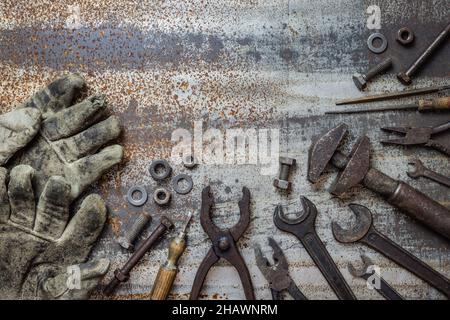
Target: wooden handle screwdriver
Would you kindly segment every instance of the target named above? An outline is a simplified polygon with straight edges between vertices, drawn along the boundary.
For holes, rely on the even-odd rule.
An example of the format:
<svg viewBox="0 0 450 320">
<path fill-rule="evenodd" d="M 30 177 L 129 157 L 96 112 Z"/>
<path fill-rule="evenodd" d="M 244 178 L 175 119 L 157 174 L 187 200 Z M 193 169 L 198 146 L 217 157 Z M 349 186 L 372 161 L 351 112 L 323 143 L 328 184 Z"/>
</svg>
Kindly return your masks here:
<svg viewBox="0 0 450 320">
<path fill-rule="evenodd" d="M 383 111 L 402 110 L 417 110 L 420 112 L 438 110 L 446 110 L 450 111 L 450 97 L 443 97 L 430 100 L 418 100 L 418 102 L 413 104 L 403 105 L 381 106 L 372 107 L 364 108 L 350 108 L 342 110 L 335 110 L 324 112 L 327 114 L 349 114 L 354 113 L 377 112 Z"/>
<path fill-rule="evenodd" d="M 165 300 L 169 294 L 171 290 L 173 283 L 178 272 L 178 268 L 177 264 L 179 259 L 185 250 L 187 245 L 186 244 L 186 230 L 189 223 L 192 217 L 192 213 L 189 213 L 188 218 L 181 232 L 170 242 L 169 247 L 168 258 L 166 262 L 161 266 L 159 270 L 151 292 L 151 300 Z"/>
</svg>

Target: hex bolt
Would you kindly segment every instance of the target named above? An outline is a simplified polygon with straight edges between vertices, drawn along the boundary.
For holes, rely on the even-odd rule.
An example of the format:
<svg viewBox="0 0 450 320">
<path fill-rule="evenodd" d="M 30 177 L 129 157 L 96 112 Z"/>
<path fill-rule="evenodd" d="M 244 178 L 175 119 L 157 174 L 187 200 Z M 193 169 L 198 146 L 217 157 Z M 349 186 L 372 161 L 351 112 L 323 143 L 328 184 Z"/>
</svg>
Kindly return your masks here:
<svg viewBox="0 0 450 320">
<path fill-rule="evenodd" d="M 115 269 L 114 276 L 105 288 L 104 287 L 103 293 L 108 296 L 112 294 L 117 286 L 121 283 L 128 281 L 130 273 L 137 264 L 144 256 L 153 246 L 164 234 L 168 230 L 173 229 L 173 224 L 167 217 L 163 216 L 161 219 L 160 225 L 153 232 L 136 250 L 121 269 Z"/>
<path fill-rule="evenodd" d="M 151 218 L 150 214 L 144 213 L 140 215 L 139 215 L 132 225 L 125 233 L 125 234 L 117 239 L 118 244 L 123 248 L 132 251 L 134 250 L 134 243 L 143 230 L 146 225 L 150 222 L 152 218 Z"/>
<path fill-rule="evenodd" d="M 291 188 L 291 183 L 292 182 L 288 181 L 291 170 L 294 165 L 295 165 L 296 161 L 295 159 L 286 157 L 280 157 L 279 159 L 280 165 L 280 169 L 279 178 L 275 179 L 273 185 L 279 189 L 288 190 Z"/>
<path fill-rule="evenodd" d="M 368 70 L 366 74 L 360 74 L 358 73 L 354 74 L 352 78 L 357 88 L 362 91 L 363 90 L 367 87 L 367 82 L 388 69 L 392 66 L 392 60 L 391 58 L 387 58 L 383 60 L 380 63 Z"/>
<path fill-rule="evenodd" d="M 400 82 L 405 85 L 408 85 L 412 83 L 412 78 L 419 68 L 423 66 L 425 62 L 444 41 L 450 32 L 450 22 L 444 29 L 436 38 L 425 50 L 411 65 L 405 72 L 398 73 L 397 77 Z"/>
</svg>

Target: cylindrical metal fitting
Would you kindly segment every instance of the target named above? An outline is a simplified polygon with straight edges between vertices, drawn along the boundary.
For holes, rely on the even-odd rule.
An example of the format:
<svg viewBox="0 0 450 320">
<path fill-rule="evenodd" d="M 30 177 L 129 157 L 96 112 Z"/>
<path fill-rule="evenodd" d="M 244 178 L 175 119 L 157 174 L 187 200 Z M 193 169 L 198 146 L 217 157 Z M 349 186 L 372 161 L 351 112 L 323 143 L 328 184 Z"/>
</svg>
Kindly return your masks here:
<svg viewBox="0 0 450 320">
<path fill-rule="evenodd" d="M 450 22 L 444 29 L 436 38 L 425 50 L 411 65 L 405 72 L 400 72 L 397 76 L 398 80 L 405 85 L 408 85 L 412 83 L 412 77 L 417 71 L 425 62 L 432 54 L 444 41 L 450 32 Z"/>
<path fill-rule="evenodd" d="M 151 221 L 151 217 L 148 213 L 144 213 L 140 215 L 139 215 L 130 228 L 125 234 L 125 235 L 119 238 L 117 242 L 118 242 L 120 246 L 126 249 L 132 250 L 134 249 L 134 245 L 133 244 L 137 238 L 141 233 L 146 225 Z"/>
</svg>

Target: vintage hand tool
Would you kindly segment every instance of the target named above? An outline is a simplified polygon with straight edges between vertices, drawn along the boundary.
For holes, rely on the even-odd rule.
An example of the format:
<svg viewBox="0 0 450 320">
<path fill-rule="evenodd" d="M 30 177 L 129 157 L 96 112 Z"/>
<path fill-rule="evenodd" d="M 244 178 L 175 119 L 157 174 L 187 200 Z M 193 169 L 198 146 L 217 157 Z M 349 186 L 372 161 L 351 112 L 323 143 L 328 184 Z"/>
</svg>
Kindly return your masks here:
<svg viewBox="0 0 450 320">
<path fill-rule="evenodd" d="M 303 209 L 303 213 L 293 220 L 285 215 L 281 206 L 277 206 L 274 213 L 274 222 L 277 228 L 281 230 L 295 235 L 301 242 L 336 294 L 339 299 L 348 300 L 352 300 L 356 299 L 352 291 L 328 252 L 325 246 L 318 236 L 315 229 L 315 222 L 317 214 L 317 209 L 313 203 L 305 197 L 301 197 L 301 202 Z"/>
<path fill-rule="evenodd" d="M 186 230 L 189 223 L 192 217 L 192 212 L 190 212 L 187 220 L 181 232 L 170 242 L 169 247 L 169 252 L 167 261 L 160 268 L 153 286 L 151 296 L 151 300 L 165 300 L 169 294 L 176 276 L 178 272 L 178 268 L 177 264 L 179 259 L 185 250 L 186 248 Z"/>
<path fill-rule="evenodd" d="M 378 292 L 385 298 L 388 300 L 403 300 L 404 298 L 394 289 L 379 275 L 375 275 L 375 269 L 371 270 L 370 271 L 370 267 L 375 267 L 374 263 L 370 259 L 370 258 L 364 255 L 360 255 L 363 262 L 363 267 L 360 269 L 356 269 L 350 262 L 348 265 L 348 269 L 350 274 L 355 277 L 361 278 L 367 281 L 370 280 L 371 277 L 376 276 L 379 278 L 380 283 L 379 287 L 374 286 L 374 289 Z"/>
<path fill-rule="evenodd" d="M 445 186 L 450 187 L 450 178 L 426 168 L 423 164 L 419 159 L 413 159 L 408 163 L 414 166 L 414 169 L 407 172 L 408 176 L 414 179 L 416 179 L 420 177 L 425 177 L 429 179 L 439 183 Z"/>
<path fill-rule="evenodd" d="M 273 250 L 273 255 L 274 265 L 270 264 L 267 258 L 263 256 L 260 245 L 255 246 L 254 250 L 256 263 L 261 272 L 269 283 L 273 300 L 282 300 L 283 296 L 282 292 L 286 291 L 296 300 L 307 300 L 307 299 L 300 290 L 289 275 L 289 265 L 283 252 L 273 238 L 269 237 L 269 244 Z"/>
<path fill-rule="evenodd" d="M 432 135 L 440 133 L 450 129 L 450 121 L 435 127 L 384 127 L 380 129 L 390 132 L 394 132 L 402 134 L 405 134 L 405 136 L 401 138 L 381 141 L 381 143 L 386 144 L 392 144 L 409 146 L 412 145 L 422 145 L 433 148 L 442 152 L 450 156 L 450 146 L 445 145 L 437 141 L 431 139 Z"/>
<path fill-rule="evenodd" d="M 364 136 L 359 139 L 353 148 L 351 154 L 347 156 L 337 150 L 338 147 L 347 133 L 348 129 L 345 124 L 340 124 L 323 135 L 311 146 L 309 159 L 308 178 L 312 183 L 317 182 L 321 174 L 330 162 L 336 167 L 343 170 L 338 176 L 337 180 L 331 192 L 336 195 L 341 195 L 352 187 L 361 184 L 384 197 L 387 201 L 401 210 L 413 218 L 419 221 L 450 240 L 450 210 L 425 195 L 402 181 L 398 181 L 373 168 L 370 168 L 370 142 L 368 137 Z"/>
<path fill-rule="evenodd" d="M 407 251 L 379 232 L 374 228 L 372 214 L 369 209 L 361 205 L 355 204 L 350 204 L 349 206 L 356 216 L 356 223 L 353 228 L 346 230 L 341 227 L 335 222 L 332 223 L 332 232 L 337 241 L 344 243 L 351 243 L 360 242 L 374 249 L 384 255 L 431 285 L 443 293 L 450 298 L 450 280 L 445 277 L 417 258 Z"/>
<path fill-rule="evenodd" d="M 161 220 L 160 224 L 155 230 L 142 244 L 138 246 L 136 250 L 121 269 L 115 269 L 114 276 L 107 286 L 104 288 L 103 293 L 108 296 L 112 294 L 117 286 L 121 283 L 128 281 L 130 272 L 159 239 L 159 238 L 163 236 L 166 231 L 173 228 L 173 224 L 167 217 L 163 216 Z"/>
<path fill-rule="evenodd" d="M 406 97 L 424 94 L 436 93 L 450 89 L 450 85 L 445 85 L 443 86 L 436 86 L 416 89 L 406 90 L 398 92 L 385 93 L 381 94 L 360 97 L 356 98 L 352 98 L 340 100 L 338 100 L 334 103 L 337 105 L 351 104 L 355 104 L 371 102 L 388 100 Z"/>
<path fill-rule="evenodd" d="M 406 71 L 398 73 L 397 77 L 400 82 L 405 85 L 408 85 L 412 83 L 412 77 L 422 65 L 424 65 L 426 60 L 431 57 L 431 56 L 441 44 L 443 44 L 450 33 L 450 22 L 446 26 L 438 35 L 433 41 L 417 59 L 411 65 Z"/>
<path fill-rule="evenodd" d="M 222 230 L 217 227 L 211 219 L 211 215 L 214 202 L 210 185 L 202 190 L 202 201 L 200 217 L 201 224 L 204 230 L 212 241 L 212 247 L 208 252 L 206 256 L 200 265 L 194 280 L 190 297 L 191 300 L 197 300 L 206 277 L 211 267 L 221 258 L 226 260 L 235 267 L 240 277 L 243 287 L 245 295 L 248 300 L 255 300 L 250 274 L 247 268 L 244 260 L 238 250 L 237 242 L 246 230 L 250 222 L 250 191 L 244 186 L 242 190 L 243 196 L 239 202 L 240 218 L 237 224 L 230 229 Z"/>
<path fill-rule="evenodd" d="M 430 100 L 420 100 L 416 103 L 404 105 L 398 105 L 380 106 L 364 108 L 352 108 L 341 110 L 334 110 L 325 112 L 325 114 L 349 114 L 358 113 L 375 112 L 384 111 L 407 110 L 416 110 L 420 112 L 439 110 L 446 110 L 450 111 L 450 97 L 443 97 Z"/>
</svg>

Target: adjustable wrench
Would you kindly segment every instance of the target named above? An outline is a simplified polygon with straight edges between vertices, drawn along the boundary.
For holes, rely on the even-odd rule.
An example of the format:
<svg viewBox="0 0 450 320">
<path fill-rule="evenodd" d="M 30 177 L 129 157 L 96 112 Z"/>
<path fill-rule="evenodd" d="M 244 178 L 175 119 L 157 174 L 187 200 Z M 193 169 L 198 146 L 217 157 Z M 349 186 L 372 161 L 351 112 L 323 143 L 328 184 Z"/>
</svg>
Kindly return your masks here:
<svg viewBox="0 0 450 320">
<path fill-rule="evenodd" d="M 423 164 L 419 159 L 413 159 L 408 163 L 414 166 L 414 169 L 407 172 L 408 176 L 414 179 L 416 179 L 420 177 L 425 177 L 431 180 L 441 184 L 445 186 L 450 187 L 450 178 L 426 168 Z"/>
<path fill-rule="evenodd" d="M 284 213 L 282 208 L 279 204 L 275 209 L 274 218 L 274 222 L 277 228 L 281 230 L 295 235 L 301 242 L 336 294 L 339 299 L 348 300 L 356 300 L 355 296 L 328 252 L 325 246 L 317 234 L 315 228 L 315 222 L 317 214 L 317 209 L 313 203 L 305 197 L 301 197 L 301 203 L 303 207 L 303 214 L 295 219 L 288 218 Z"/>
<path fill-rule="evenodd" d="M 360 242 L 374 249 L 392 260 L 431 285 L 443 293 L 450 298 L 450 280 L 436 271 L 413 255 L 376 230 L 373 226 L 372 214 L 369 209 L 361 205 L 355 204 L 350 204 L 349 206 L 356 216 L 356 225 L 351 229 L 343 229 L 340 225 L 335 222 L 332 223 L 332 228 L 333 234 L 337 241 L 344 243 L 349 243 Z"/>
</svg>

